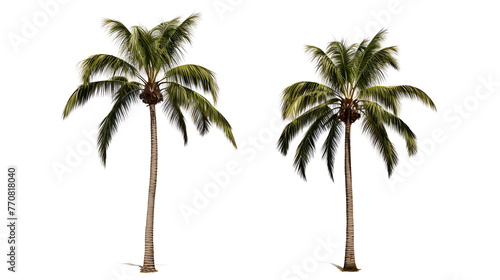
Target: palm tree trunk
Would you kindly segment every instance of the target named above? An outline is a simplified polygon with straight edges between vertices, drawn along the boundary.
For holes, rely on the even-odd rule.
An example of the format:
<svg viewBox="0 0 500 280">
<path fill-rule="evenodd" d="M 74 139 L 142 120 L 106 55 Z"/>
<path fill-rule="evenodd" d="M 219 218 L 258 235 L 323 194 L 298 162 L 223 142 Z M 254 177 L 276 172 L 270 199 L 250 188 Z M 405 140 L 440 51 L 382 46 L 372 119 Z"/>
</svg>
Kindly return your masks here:
<svg viewBox="0 0 500 280">
<path fill-rule="evenodd" d="M 351 165 L 351 151 L 350 138 L 351 122 L 348 117 L 346 121 L 345 134 L 345 173 L 346 195 L 346 237 L 345 254 L 344 265 L 342 271 L 356 271 L 360 270 L 356 267 L 355 259 L 354 244 L 354 230 L 353 207 L 352 182 Z"/>
<path fill-rule="evenodd" d="M 141 272 L 158 272 L 155 268 L 154 253 L 153 233 L 154 215 L 155 195 L 156 191 L 157 171 L 158 152 L 157 147 L 157 132 L 156 117 L 155 104 L 149 104 L 150 111 L 151 131 L 151 154 L 150 177 L 149 190 L 147 212 L 147 217 L 145 233 L 145 245 L 144 262 L 141 268 Z"/>
</svg>

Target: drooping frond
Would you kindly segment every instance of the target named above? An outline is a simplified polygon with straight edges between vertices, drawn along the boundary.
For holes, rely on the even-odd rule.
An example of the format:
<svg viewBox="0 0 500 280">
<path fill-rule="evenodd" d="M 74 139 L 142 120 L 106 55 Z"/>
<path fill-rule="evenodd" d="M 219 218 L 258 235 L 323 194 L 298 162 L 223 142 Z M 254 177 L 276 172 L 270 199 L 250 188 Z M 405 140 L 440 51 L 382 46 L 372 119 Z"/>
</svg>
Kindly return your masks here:
<svg viewBox="0 0 500 280">
<path fill-rule="evenodd" d="M 395 115 L 390 113 L 385 110 L 379 105 L 373 102 L 367 101 L 363 101 L 363 111 L 367 114 L 372 118 L 382 121 L 386 125 L 392 128 L 396 132 L 403 137 L 405 141 L 408 153 L 410 156 L 416 154 L 417 150 L 417 143 L 416 136 L 406 123 L 399 118 Z"/>
<path fill-rule="evenodd" d="M 432 109 L 436 111 L 436 107 L 431 99 L 426 93 L 419 89 L 415 87 L 407 85 L 402 85 L 398 86 L 375 86 L 362 91 L 359 97 L 363 99 L 369 99 L 375 102 L 378 102 L 387 108 L 393 110 L 394 113 L 397 114 L 397 109 L 401 99 L 404 98 L 408 98 L 416 100 L 421 102 Z"/>
<path fill-rule="evenodd" d="M 168 94 L 167 93 L 167 98 L 164 99 L 163 106 L 163 110 L 169 119 L 171 123 L 175 125 L 180 131 L 183 135 L 184 145 L 187 145 L 188 141 L 187 127 L 186 124 L 185 118 L 181 110 L 180 105 L 170 100 L 171 97 L 172 99 L 172 95 Z"/>
<path fill-rule="evenodd" d="M 306 167 L 313 155 L 315 151 L 315 143 L 322 132 L 328 129 L 328 125 L 333 115 L 333 111 L 330 111 L 325 114 L 312 123 L 299 144 L 297 148 L 296 153 L 294 159 L 294 166 L 296 170 L 300 175 L 304 179 L 306 179 Z"/>
<path fill-rule="evenodd" d="M 170 101 L 175 105 L 190 111 L 193 119 L 194 120 L 198 130 L 202 135 L 207 133 L 212 123 L 214 124 L 223 131 L 227 139 L 232 143 L 234 147 L 237 147 L 234 137 L 232 133 L 232 129 L 229 123 L 221 113 L 204 97 L 198 93 L 180 84 L 171 81 L 166 89 L 166 94 L 170 95 Z"/>
<path fill-rule="evenodd" d="M 166 81 L 173 81 L 178 83 L 190 88 L 197 88 L 202 90 L 211 94 L 213 99 L 214 104 L 216 104 L 219 90 L 214 73 L 208 69 L 197 65 L 191 64 L 186 65 L 178 66 L 169 70 L 166 74 Z"/>
<path fill-rule="evenodd" d="M 305 112 L 301 115 L 296 118 L 286 125 L 278 141 L 278 150 L 284 155 L 286 155 L 288 151 L 290 143 L 297 134 L 304 128 L 318 119 L 322 118 L 326 114 L 327 114 L 332 110 L 327 106 L 330 104 L 321 104 Z"/>
<path fill-rule="evenodd" d="M 365 111 L 365 114 L 362 120 L 362 131 L 368 135 L 371 139 L 372 143 L 379 152 L 384 160 L 386 164 L 387 171 L 389 176 L 391 176 L 394 168 L 398 162 L 398 158 L 397 153 L 394 146 L 390 140 L 388 136 L 387 132 L 381 119 Z"/>
<path fill-rule="evenodd" d="M 330 126 L 329 128 L 330 130 L 326 139 L 322 147 L 323 152 L 322 156 L 326 161 L 329 174 L 330 178 L 334 180 L 333 174 L 334 168 L 335 155 L 337 150 L 338 144 L 340 143 L 343 133 L 343 128 L 344 128 L 343 124 L 339 118 L 337 114 L 332 117 Z"/>
<path fill-rule="evenodd" d="M 140 77 L 139 71 L 135 67 L 129 63 L 122 59 L 112 55 L 102 54 L 98 54 L 91 56 L 80 63 L 81 73 L 81 77 L 84 84 L 89 83 L 92 78 L 98 75 L 105 74 L 111 77 L 115 76 L 136 77 Z"/>
<path fill-rule="evenodd" d="M 124 120 L 131 104 L 139 100 L 138 93 L 141 89 L 140 85 L 135 82 L 127 82 L 121 86 L 121 88 L 114 94 L 113 101 L 113 106 L 111 110 L 99 125 L 98 137 L 97 141 L 99 154 L 104 166 L 106 165 L 107 151 L 112 138 L 115 133 L 120 122 Z"/>
<path fill-rule="evenodd" d="M 80 85 L 73 93 L 68 100 L 63 112 L 63 120 L 76 108 L 83 105 L 91 98 L 95 96 L 108 94 L 111 95 L 115 93 L 119 88 L 127 82 L 126 78 L 117 76 L 109 80 L 100 81 L 92 82 L 85 84 Z"/>
<path fill-rule="evenodd" d="M 332 89 L 327 86 L 318 83 L 305 81 L 296 83 L 284 89 L 282 96 L 282 105 L 281 103 L 282 116 L 284 119 L 289 118 L 293 118 L 299 115 L 310 107 L 319 104 L 328 100 L 331 98 L 336 98 L 336 95 Z"/>
<path fill-rule="evenodd" d="M 375 102 L 381 105 L 386 109 L 389 110 L 396 115 L 398 114 L 400 105 L 400 101 L 397 95 L 391 93 L 388 87 L 382 86 L 376 86 L 360 91 L 358 98 L 361 100 L 365 99 L 370 101 Z"/>
</svg>

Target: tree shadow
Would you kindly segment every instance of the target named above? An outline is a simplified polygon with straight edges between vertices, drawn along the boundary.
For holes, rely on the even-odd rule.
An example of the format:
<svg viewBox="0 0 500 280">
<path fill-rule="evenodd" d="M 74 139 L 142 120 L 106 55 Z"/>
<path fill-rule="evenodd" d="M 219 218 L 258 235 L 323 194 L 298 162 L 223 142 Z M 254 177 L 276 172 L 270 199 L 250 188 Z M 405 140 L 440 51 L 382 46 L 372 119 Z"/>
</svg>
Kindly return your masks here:
<svg viewBox="0 0 500 280">
<path fill-rule="evenodd" d="M 131 266 L 136 266 L 142 268 L 142 265 L 130 263 L 122 263 L 120 264 Z M 155 265 L 160 267 L 163 266 L 167 266 L 164 264 L 155 264 Z"/>
<path fill-rule="evenodd" d="M 125 265 L 134 266 L 141 267 L 142 269 L 142 265 L 135 264 L 129 263 L 121 263 Z"/>
<path fill-rule="evenodd" d="M 351 271 L 350 270 L 344 271 L 342 266 L 338 265 L 334 263 L 329 263 L 334 266 L 342 272 L 356 272 L 362 270 L 360 269 L 359 269 Z"/>
<path fill-rule="evenodd" d="M 342 271 L 343 267 L 334 263 L 331 263 L 331 264 L 341 271 Z"/>
</svg>

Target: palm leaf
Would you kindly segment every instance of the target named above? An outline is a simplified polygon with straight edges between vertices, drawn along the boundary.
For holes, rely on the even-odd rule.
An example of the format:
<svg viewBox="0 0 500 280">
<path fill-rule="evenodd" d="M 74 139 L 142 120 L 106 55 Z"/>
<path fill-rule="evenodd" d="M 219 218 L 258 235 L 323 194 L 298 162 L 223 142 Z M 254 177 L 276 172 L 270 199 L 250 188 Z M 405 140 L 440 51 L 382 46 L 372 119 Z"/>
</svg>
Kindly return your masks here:
<svg viewBox="0 0 500 280">
<path fill-rule="evenodd" d="M 345 41 L 334 41 L 329 43 L 327 49 L 326 53 L 331 56 L 335 63 L 336 67 L 344 82 L 344 84 L 351 83 L 352 79 L 351 74 L 352 76 L 352 58 L 354 50 L 356 46 L 354 45 L 347 46 Z"/>
<path fill-rule="evenodd" d="M 397 95 L 392 93 L 390 87 L 382 86 L 374 86 L 360 91 L 358 98 L 362 100 L 364 99 L 369 100 L 373 102 L 379 103 L 381 105 L 386 109 L 391 111 L 397 115 L 399 111 L 400 101 Z"/>
<path fill-rule="evenodd" d="M 306 167 L 313 155 L 315 150 L 315 143 L 321 133 L 328 129 L 328 120 L 331 120 L 333 113 L 332 111 L 329 111 L 312 123 L 299 144 L 297 148 L 296 153 L 294 159 L 294 166 L 296 170 L 302 178 L 306 180 Z"/>
<path fill-rule="evenodd" d="M 214 124 L 223 131 L 227 139 L 232 143 L 235 148 L 237 147 L 234 137 L 232 133 L 232 129 L 229 123 L 221 113 L 204 97 L 198 93 L 180 84 L 171 82 L 166 89 L 166 94 L 171 95 L 169 98 L 173 104 L 190 111 L 199 132 L 203 135 L 208 131 L 211 124 Z"/>
<path fill-rule="evenodd" d="M 358 46 L 358 48 L 354 55 L 355 60 L 353 63 L 354 67 L 357 71 L 358 76 L 362 72 L 361 70 L 365 68 L 365 66 L 374 53 L 380 49 L 382 45 L 381 43 L 385 40 L 387 33 L 386 29 L 382 29 L 369 41 L 365 39 Z"/>
<path fill-rule="evenodd" d="M 394 146 L 390 140 L 388 136 L 387 132 L 382 122 L 378 117 L 373 115 L 368 112 L 364 116 L 362 122 L 362 131 L 367 134 L 370 138 L 373 144 L 378 150 L 385 162 L 389 177 L 391 176 L 394 168 L 398 162 L 398 158 L 397 153 Z"/>
<path fill-rule="evenodd" d="M 116 20 L 110 19 L 104 19 L 102 25 L 107 31 L 110 36 L 112 36 L 115 41 L 118 44 L 121 54 L 126 56 L 132 59 L 132 56 L 130 52 L 130 43 L 131 33 L 129 29 L 122 23 Z"/>
<path fill-rule="evenodd" d="M 179 105 L 175 103 L 170 100 L 171 95 L 167 95 L 163 103 L 163 110 L 164 112 L 167 116 L 172 124 L 176 125 L 176 126 L 180 131 L 183 135 L 184 145 L 187 145 L 188 142 L 187 127 L 184 116 Z"/>
<path fill-rule="evenodd" d="M 197 23 L 201 15 L 195 13 L 186 18 L 182 23 L 179 23 L 179 18 L 174 19 L 174 20 L 162 23 L 152 29 L 153 34 L 158 37 L 159 47 L 162 51 L 163 57 L 168 67 L 170 68 L 179 63 L 183 56 L 185 50 L 184 45 L 187 44 L 191 44 L 191 38 L 193 30 Z"/>
<path fill-rule="evenodd" d="M 132 26 L 131 31 L 129 49 L 133 61 L 137 63 L 139 69 L 143 69 L 151 80 L 155 80 L 158 73 L 164 63 L 161 57 L 159 52 L 155 46 L 155 38 L 150 31 L 145 28 L 141 26 Z"/>
<path fill-rule="evenodd" d="M 323 154 L 322 156 L 326 161 L 329 174 L 330 177 L 333 181 L 334 162 L 337 149 L 339 143 L 340 143 L 343 130 L 343 125 L 337 114 L 332 117 L 329 128 L 330 130 L 326 139 L 322 147 Z"/>
<path fill-rule="evenodd" d="M 140 77 L 139 71 L 132 65 L 124 60 L 115 56 L 106 54 L 99 54 L 91 56 L 80 63 L 81 73 L 82 80 L 84 84 L 89 83 L 92 78 L 98 75 L 105 74 L 113 76 Z"/>
<path fill-rule="evenodd" d="M 309 54 L 311 59 L 316 65 L 316 71 L 324 82 L 329 85 L 334 89 L 340 92 L 344 89 L 345 81 L 343 75 L 341 71 L 331 58 L 324 51 L 319 48 L 314 46 L 306 45 L 305 50 Z"/>
<path fill-rule="evenodd" d="M 387 68 L 391 67 L 397 70 L 400 69 L 396 57 L 397 51 L 397 47 L 392 46 L 378 50 L 374 53 L 369 56 L 364 57 L 366 61 L 362 64 L 362 68 L 359 68 L 357 74 L 357 78 L 355 86 L 360 89 L 365 89 L 369 87 L 382 82 L 385 80 Z"/>
<path fill-rule="evenodd" d="M 363 101 L 363 105 L 364 111 L 368 114 L 373 118 L 376 118 L 395 130 L 399 134 L 404 138 L 409 156 L 416 154 L 417 150 L 417 141 L 416 136 L 406 123 L 399 118 L 395 115 L 390 113 L 385 110 L 379 105 L 375 103 L 367 101 Z"/>
<path fill-rule="evenodd" d="M 192 64 L 178 66 L 169 70 L 166 74 L 166 81 L 173 81 L 187 87 L 192 88 L 192 87 L 202 89 L 203 91 L 211 93 L 215 105 L 216 104 L 219 89 L 216 80 L 215 73 L 214 73 L 208 69 L 201 66 Z"/>
<path fill-rule="evenodd" d="M 124 120 L 131 104 L 139 100 L 138 93 L 141 89 L 139 84 L 135 82 L 130 82 L 123 85 L 115 95 L 113 99 L 113 106 L 111 110 L 99 125 L 98 137 L 97 141 L 99 154 L 104 166 L 106 165 L 107 154 L 107 150 L 114 134 L 116 133 L 119 123 Z"/>
<path fill-rule="evenodd" d="M 63 112 L 63 120 L 76 108 L 85 104 L 89 99 L 98 95 L 113 94 L 122 86 L 127 82 L 126 78 L 120 76 L 116 76 L 109 80 L 99 81 L 80 85 L 73 93 L 68 100 Z"/>
<path fill-rule="evenodd" d="M 290 143 L 297 134 L 304 128 L 331 111 L 331 109 L 327 106 L 330 104 L 321 104 L 309 110 L 296 118 L 286 125 L 278 141 L 278 150 L 284 155 L 286 155 L 288 151 Z"/>
<path fill-rule="evenodd" d="M 428 95 L 423 91 L 415 87 L 407 85 L 400 85 L 398 86 L 378 86 L 372 87 L 364 91 L 360 96 L 360 98 L 370 98 L 374 101 L 383 103 L 381 104 L 387 107 L 388 103 L 383 100 L 394 100 L 391 102 L 399 103 L 401 98 L 408 98 L 416 100 L 421 102 L 432 109 L 436 111 L 436 106 Z"/>
<path fill-rule="evenodd" d="M 324 102 L 330 98 L 336 97 L 336 95 L 332 89 L 325 85 L 314 82 L 305 81 L 296 83 L 288 87 L 283 91 L 281 108 L 282 110 L 282 116 L 284 119 L 289 118 L 294 118 L 306 110 L 311 106 Z"/>
</svg>

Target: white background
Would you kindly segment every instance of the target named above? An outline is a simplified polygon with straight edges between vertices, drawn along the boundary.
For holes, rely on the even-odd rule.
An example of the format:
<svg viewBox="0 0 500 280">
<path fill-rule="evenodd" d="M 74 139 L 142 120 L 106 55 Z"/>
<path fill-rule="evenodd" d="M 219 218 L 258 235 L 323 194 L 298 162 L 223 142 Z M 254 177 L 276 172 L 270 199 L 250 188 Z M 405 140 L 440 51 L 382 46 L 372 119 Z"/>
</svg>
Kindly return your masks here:
<svg viewBox="0 0 500 280">
<path fill-rule="evenodd" d="M 49 0 L 1 2 L 1 31 L 1 169 L 13 164 L 19 168 L 19 274 L 7 273 L 6 263 L 0 265 L 1 279 L 197 279 L 240 280 L 357 279 L 500 279 L 498 269 L 500 245 L 498 163 L 498 104 L 500 97 L 498 11 L 493 1 L 407 1 L 243 1 L 62 1 L 44 9 Z M 418 103 L 404 102 L 401 116 L 419 136 L 420 153 L 411 161 L 404 152 L 403 141 L 393 135 L 399 151 L 400 164 L 389 181 L 382 159 L 356 124 L 352 139 L 356 258 L 360 273 L 343 273 L 328 263 L 342 265 L 345 228 L 345 202 L 342 151 L 337 155 L 335 184 L 329 178 L 319 151 L 308 167 L 308 181 L 301 180 L 292 167 L 294 149 L 285 158 L 276 151 L 276 142 L 285 123 L 277 115 L 282 89 L 301 80 L 318 80 L 303 46 L 309 44 L 325 48 L 328 41 L 344 38 L 353 43 L 374 35 L 382 26 L 390 30 L 386 45 L 399 45 L 401 71 L 390 71 L 385 85 L 410 84 L 427 91 L 439 108 L 436 113 Z M 95 147 L 95 136 L 86 137 L 110 110 L 110 98 L 97 97 L 62 121 L 61 114 L 68 97 L 80 83 L 76 63 L 95 53 L 117 54 L 115 46 L 100 25 L 103 18 L 117 19 L 129 26 L 140 24 L 150 28 L 162 21 L 196 12 L 202 15 L 184 62 L 195 63 L 216 71 L 221 91 L 217 107 L 232 124 L 239 147 L 236 151 L 216 128 L 202 138 L 189 123 L 189 145 L 184 147 L 180 133 L 159 113 L 159 167 L 155 232 L 155 249 L 158 274 L 138 274 L 139 268 L 123 263 L 142 264 L 144 231 L 150 154 L 149 110 L 141 103 L 132 109 L 110 145 L 106 169 L 101 165 Z M 179 207 L 193 207 L 193 200 L 208 184 L 224 185 L 195 216 L 183 216 Z M 327 259 L 313 259 L 321 241 L 330 239 L 334 244 Z M 0 226 L 0 253 L 6 255 L 7 227 Z M 215 181 L 211 174 L 230 178 L 227 184 Z M 291 272 L 295 266 L 307 271 L 301 278 Z M 236 165 L 237 174 L 227 175 L 227 165 Z M 6 191 L 0 191 L 2 206 L 6 200 Z"/>
</svg>

